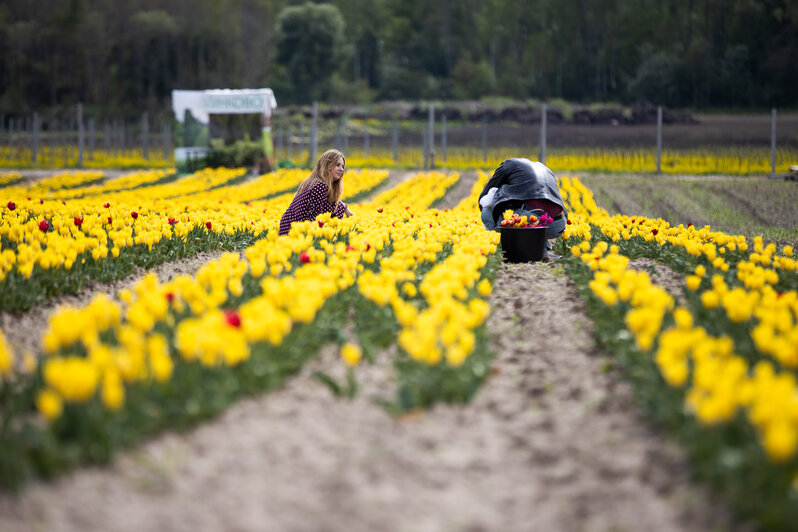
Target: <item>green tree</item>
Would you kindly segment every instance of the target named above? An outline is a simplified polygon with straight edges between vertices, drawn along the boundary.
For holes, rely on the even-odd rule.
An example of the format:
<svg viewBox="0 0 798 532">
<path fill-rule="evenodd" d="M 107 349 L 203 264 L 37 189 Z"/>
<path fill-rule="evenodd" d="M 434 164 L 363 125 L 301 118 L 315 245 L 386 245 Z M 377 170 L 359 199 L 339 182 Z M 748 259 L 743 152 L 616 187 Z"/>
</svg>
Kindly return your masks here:
<svg viewBox="0 0 798 532">
<path fill-rule="evenodd" d="M 331 80 L 343 57 L 345 23 L 339 10 L 335 5 L 306 3 L 299 6 L 286 7 L 278 16 L 276 32 L 277 48 L 277 62 L 285 67 L 294 90 L 292 95 L 279 95 L 285 100 L 304 102 L 327 99 L 331 89 Z"/>
</svg>

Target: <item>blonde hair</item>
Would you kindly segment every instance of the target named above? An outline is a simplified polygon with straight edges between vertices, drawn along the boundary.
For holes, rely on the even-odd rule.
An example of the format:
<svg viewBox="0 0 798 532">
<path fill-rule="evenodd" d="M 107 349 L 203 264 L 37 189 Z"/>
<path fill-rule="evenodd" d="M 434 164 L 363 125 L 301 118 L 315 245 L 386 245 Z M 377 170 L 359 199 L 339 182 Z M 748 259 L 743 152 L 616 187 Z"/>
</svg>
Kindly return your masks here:
<svg viewBox="0 0 798 532">
<path fill-rule="evenodd" d="M 333 180 L 332 170 L 337 163 L 339 157 L 343 159 L 345 164 L 345 157 L 341 152 L 335 149 L 331 149 L 324 152 L 318 160 L 315 167 L 310 176 L 301 183 L 296 194 L 302 193 L 301 192 L 318 181 L 324 182 L 327 186 L 328 192 L 327 198 L 329 203 L 335 205 L 341 198 L 343 191 L 343 178 L 336 181 Z"/>
</svg>

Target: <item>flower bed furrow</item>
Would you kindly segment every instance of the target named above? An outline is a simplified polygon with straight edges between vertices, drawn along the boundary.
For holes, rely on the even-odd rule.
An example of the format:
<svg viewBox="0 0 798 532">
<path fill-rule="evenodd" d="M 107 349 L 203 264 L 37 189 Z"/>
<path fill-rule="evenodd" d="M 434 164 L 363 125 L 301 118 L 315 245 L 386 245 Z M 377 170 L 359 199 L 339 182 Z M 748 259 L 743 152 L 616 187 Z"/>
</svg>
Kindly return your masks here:
<svg viewBox="0 0 798 532">
<path fill-rule="evenodd" d="M 0 187 L 7 187 L 13 185 L 23 180 L 22 174 L 18 172 L 9 172 L 0 174 Z"/>
<path fill-rule="evenodd" d="M 771 161 L 767 150 L 737 147 L 730 148 L 663 150 L 660 166 L 662 173 L 690 175 L 708 174 L 729 175 L 768 175 L 771 171 Z M 576 148 L 548 148 L 545 163 L 555 172 L 608 172 L 628 174 L 653 173 L 657 170 L 656 149 L 617 149 L 580 147 Z M 425 157 L 421 147 L 400 149 L 396 156 L 388 149 L 370 149 L 367 158 L 362 150 L 355 148 L 348 152 L 347 163 L 349 167 L 397 167 L 412 168 L 423 165 Z M 507 153 L 516 153 L 518 148 L 504 147 L 489 148 L 485 153 L 469 148 L 448 147 L 444 168 L 460 171 L 477 168 L 497 168 L 507 157 Z M 787 173 L 798 155 L 796 148 L 778 149 L 776 156 L 776 173 Z"/>
<path fill-rule="evenodd" d="M 760 236 L 750 240 L 688 225 L 672 227 L 661 219 L 608 215 L 596 206 L 589 191 L 576 179 L 563 178 L 561 187 L 572 217 L 559 251 L 566 253 L 566 269 L 588 299 L 590 309 L 599 325 L 597 337 L 617 357 L 638 388 L 638 393 L 651 415 L 674 431 L 692 453 L 697 469 L 729 495 L 742 512 L 758 519 L 763 526 L 788 529 L 798 523 L 798 507 L 792 494 L 798 485 L 798 392 L 795 370 L 798 365 L 798 279 L 792 246 L 765 245 Z M 649 274 L 628 268 L 629 258 L 650 257 L 685 275 L 683 305 L 677 305 L 673 297 L 651 281 Z"/>
</svg>

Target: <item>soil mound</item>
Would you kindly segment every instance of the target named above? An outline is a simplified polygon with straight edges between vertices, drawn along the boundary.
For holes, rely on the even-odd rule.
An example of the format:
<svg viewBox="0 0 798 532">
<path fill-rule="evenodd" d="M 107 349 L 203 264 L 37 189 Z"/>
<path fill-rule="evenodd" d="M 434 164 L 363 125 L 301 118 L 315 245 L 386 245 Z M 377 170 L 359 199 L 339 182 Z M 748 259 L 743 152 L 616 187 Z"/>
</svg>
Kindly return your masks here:
<svg viewBox="0 0 798 532">
<path fill-rule="evenodd" d="M 647 103 L 637 103 L 631 106 L 623 106 L 614 104 L 600 105 L 549 105 L 547 111 L 547 122 L 552 123 L 595 124 L 608 125 L 657 123 L 657 106 Z M 442 103 L 435 102 L 436 116 L 445 115 L 450 121 L 480 122 L 484 120 L 491 122 L 512 122 L 522 124 L 532 124 L 541 122 L 541 102 L 529 102 L 497 104 L 469 100 Z M 338 120 L 344 118 L 355 120 L 375 119 L 380 120 L 423 121 L 428 119 L 429 102 L 418 101 L 414 102 L 386 102 L 370 105 L 339 105 L 323 106 L 318 113 L 323 120 Z M 678 112 L 663 107 L 663 124 L 699 124 L 698 119 L 689 112 Z M 276 116 L 294 116 L 298 114 L 309 120 L 312 116 L 312 108 L 308 106 L 287 106 L 276 110 Z"/>
</svg>

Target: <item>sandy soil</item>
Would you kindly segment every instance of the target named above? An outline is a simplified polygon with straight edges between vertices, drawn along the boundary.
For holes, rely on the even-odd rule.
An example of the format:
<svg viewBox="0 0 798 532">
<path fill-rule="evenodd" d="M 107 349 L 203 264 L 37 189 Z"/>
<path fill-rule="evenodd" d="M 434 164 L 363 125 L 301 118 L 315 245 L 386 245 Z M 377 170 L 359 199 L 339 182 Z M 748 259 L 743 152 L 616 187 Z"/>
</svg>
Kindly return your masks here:
<svg viewBox="0 0 798 532">
<path fill-rule="evenodd" d="M 478 176 L 477 173 L 472 171 L 473 172 L 462 172 L 460 178 L 457 183 L 453 186 L 436 206 L 439 209 L 451 209 L 458 205 L 464 198 L 468 197 Z M 475 203 L 475 209 L 478 207 Z"/>
<path fill-rule="evenodd" d="M 50 316 L 63 306 L 83 307 L 88 304 L 95 295 L 103 292 L 115 297 L 120 290 L 133 287 L 142 277 L 149 273 L 155 273 L 163 283 L 178 275 L 185 274 L 193 275 L 203 265 L 221 256 L 223 251 L 198 253 L 192 257 L 159 265 L 149 270 L 138 268 L 136 273 L 123 279 L 109 283 L 101 283 L 89 280 L 81 291 L 72 295 L 66 295 L 38 305 L 27 312 L 13 313 L 0 310 L 0 327 L 7 338 L 20 354 L 29 350 L 36 354 L 40 351 L 41 337 L 48 325 Z"/>
<path fill-rule="evenodd" d="M 592 341 L 590 320 L 583 314 L 581 301 L 556 262 L 502 266 L 498 273 L 491 298 L 493 311 L 488 324 L 497 354 L 490 377 L 472 403 L 465 406 L 439 405 L 429 411 L 392 418 L 373 399 L 389 396 L 395 388 L 391 349 L 379 355 L 376 363 L 356 368 L 361 391 L 354 400 L 337 399 L 311 375 L 317 369 L 341 379 L 344 371 L 333 346 L 323 349 L 319 357 L 280 390 L 239 402 L 216 420 L 183 434 L 167 434 L 121 455 L 107 468 L 83 468 L 50 482 L 32 482 L 19 497 L 0 495 L 0 520 L 4 532 L 39 530 L 163 531 L 272 530 L 279 531 L 598 530 L 734 530 L 727 510 L 702 487 L 691 484 L 684 455 L 637 412 L 632 391 Z"/>
</svg>

